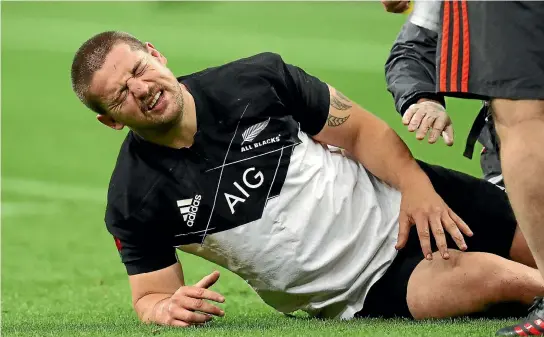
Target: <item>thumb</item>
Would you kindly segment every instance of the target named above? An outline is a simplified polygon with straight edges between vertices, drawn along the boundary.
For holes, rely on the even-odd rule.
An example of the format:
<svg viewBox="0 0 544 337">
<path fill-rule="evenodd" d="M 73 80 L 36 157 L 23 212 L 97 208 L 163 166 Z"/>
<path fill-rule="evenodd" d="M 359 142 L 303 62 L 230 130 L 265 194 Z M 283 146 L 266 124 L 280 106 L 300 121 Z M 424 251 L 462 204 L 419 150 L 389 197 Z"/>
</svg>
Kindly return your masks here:
<svg viewBox="0 0 544 337">
<path fill-rule="evenodd" d="M 444 130 L 442 134 L 444 140 L 447 146 L 452 146 L 454 142 L 454 132 L 453 125 L 451 124 L 449 124 Z"/>
<path fill-rule="evenodd" d="M 193 286 L 203 288 L 208 288 L 215 284 L 218 279 L 219 279 L 220 275 L 219 271 L 215 271 L 210 274 L 204 277 L 198 282 Z"/>
</svg>

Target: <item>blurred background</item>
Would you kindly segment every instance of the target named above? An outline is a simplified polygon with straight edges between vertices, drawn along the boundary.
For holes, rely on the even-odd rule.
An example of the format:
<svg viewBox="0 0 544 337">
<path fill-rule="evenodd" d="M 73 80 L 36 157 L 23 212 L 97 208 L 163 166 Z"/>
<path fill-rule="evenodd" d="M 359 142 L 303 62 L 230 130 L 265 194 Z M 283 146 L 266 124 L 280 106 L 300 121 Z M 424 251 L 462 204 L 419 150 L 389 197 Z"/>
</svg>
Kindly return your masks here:
<svg viewBox="0 0 544 337">
<path fill-rule="evenodd" d="M 407 16 L 386 13 L 379 2 L 46 2 L 35 2 L 2 2 L 1 35 L 2 257 L 2 325 L 5 332 L 16 335 L 40 334 L 66 328 L 78 321 L 84 332 L 99 328 L 93 322 L 126 317 L 133 325 L 136 320 L 132 313 L 126 274 L 117 254 L 113 240 L 106 230 L 103 221 L 107 186 L 125 131 L 116 132 L 97 123 L 93 112 L 86 110 L 71 91 L 70 68 L 73 55 L 80 45 L 91 36 L 104 30 L 123 30 L 152 43 L 166 56 L 175 75 L 185 74 L 264 51 L 280 53 L 286 62 L 297 65 L 339 89 L 346 95 L 388 122 L 408 144 L 417 158 L 480 176 L 478 147 L 473 161 L 462 156 L 466 136 L 480 105 L 477 101 L 448 100 L 448 110 L 454 121 L 456 142 L 454 147 L 415 141 L 415 135 L 405 131 L 384 81 L 384 64 L 396 35 Z M 228 305 L 251 304 L 257 306 L 256 312 L 270 312 L 241 280 L 227 272 L 217 288 L 234 298 Z M 198 259 L 181 255 L 188 282 L 195 281 L 212 270 L 212 266 Z"/>
</svg>

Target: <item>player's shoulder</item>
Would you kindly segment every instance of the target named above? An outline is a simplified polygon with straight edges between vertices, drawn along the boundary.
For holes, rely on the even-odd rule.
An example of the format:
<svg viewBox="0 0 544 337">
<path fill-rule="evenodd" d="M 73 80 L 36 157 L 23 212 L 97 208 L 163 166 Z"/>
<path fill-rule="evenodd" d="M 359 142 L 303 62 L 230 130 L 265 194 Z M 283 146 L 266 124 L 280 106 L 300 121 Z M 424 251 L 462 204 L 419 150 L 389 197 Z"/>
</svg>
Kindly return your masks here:
<svg viewBox="0 0 544 337">
<path fill-rule="evenodd" d="M 273 52 L 263 52 L 246 57 L 233 60 L 218 66 L 213 66 L 192 74 L 178 77 L 178 81 L 191 80 L 205 81 L 207 80 L 214 81 L 217 85 L 217 80 L 223 80 L 227 81 L 244 75 L 253 74 L 257 74 L 266 72 L 271 73 L 282 73 L 284 62 L 282 56 Z"/>
<path fill-rule="evenodd" d="M 146 205 L 146 200 L 154 200 L 153 195 L 157 190 L 165 176 L 175 163 L 172 159 L 167 156 L 161 156 L 156 149 L 150 148 L 152 145 L 140 139 L 131 131 L 126 136 L 121 146 L 114 169 L 111 175 L 107 196 L 106 216 L 105 220 L 108 225 L 115 223 L 119 223 L 131 217 L 135 217 Z"/>
</svg>

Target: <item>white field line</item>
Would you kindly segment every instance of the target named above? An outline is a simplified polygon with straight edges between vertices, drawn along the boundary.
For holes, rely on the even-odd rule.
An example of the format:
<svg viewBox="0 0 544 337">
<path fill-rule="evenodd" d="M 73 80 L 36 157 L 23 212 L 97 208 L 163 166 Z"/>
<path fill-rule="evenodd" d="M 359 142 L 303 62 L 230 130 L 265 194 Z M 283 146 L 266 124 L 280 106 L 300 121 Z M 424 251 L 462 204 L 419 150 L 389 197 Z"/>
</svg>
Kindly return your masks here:
<svg viewBox="0 0 544 337">
<path fill-rule="evenodd" d="M 61 183 L 50 181 L 35 180 L 22 178 L 10 177 L 2 177 L 1 182 L 2 192 L 6 192 L 23 195 L 23 196 L 40 197 L 57 200 L 78 201 L 82 201 L 105 204 L 107 195 L 107 187 L 101 188 L 80 185 Z"/>
</svg>

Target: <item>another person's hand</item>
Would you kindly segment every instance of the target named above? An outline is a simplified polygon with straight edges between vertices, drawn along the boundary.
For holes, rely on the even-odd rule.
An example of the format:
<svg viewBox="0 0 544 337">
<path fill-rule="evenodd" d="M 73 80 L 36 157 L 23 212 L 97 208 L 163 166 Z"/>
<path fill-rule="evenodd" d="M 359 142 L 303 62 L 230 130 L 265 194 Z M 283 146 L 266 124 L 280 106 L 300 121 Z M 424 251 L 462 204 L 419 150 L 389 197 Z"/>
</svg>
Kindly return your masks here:
<svg viewBox="0 0 544 337">
<path fill-rule="evenodd" d="M 206 276 L 193 286 L 182 286 L 169 298 L 159 303 L 158 314 L 161 319 L 158 321 L 162 324 L 171 326 L 186 327 L 192 325 L 201 325 L 213 319 L 213 316 L 224 317 L 224 311 L 206 301 L 207 300 L 223 303 L 226 299 L 220 294 L 207 289 L 217 282 L 220 276 L 219 272 L 216 271 Z"/>
<path fill-rule="evenodd" d="M 417 140 L 423 140 L 429 132 L 428 142 L 433 145 L 438 139 L 442 135 L 445 143 L 449 146 L 453 145 L 454 141 L 454 135 L 453 124 L 444 107 L 436 101 L 424 99 L 420 99 L 417 103 L 411 105 L 404 114 L 402 120 L 403 124 L 408 126 L 408 131 L 412 132 L 417 131 L 416 136 Z"/>
<path fill-rule="evenodd" d="M 410 1 L 406 0 L 399 1 L 385 0 L 381 0 L 381 2 L 387 12 L 394 13 L 402 13 L 408 10 L 410 6 Z"/>
<path fill-rule="evenodd" d="M 427 187 L 425 186 L 416 186 L 402 192 L 402 196 L 399 219 L 399 231 L 396 249 L 401 249 L 406 245 L 411 227 L 415 224 L 423 254 L 426 259 L 432 260 L 432 251 L 430 239 L 432 233 L 441 255 L 445 260 L 449 258 L 445 233 L 449 233 L 461 251 L 465 251 L 467 247 L 462 233 L 470 237 L 473 233 L 468 226 L 444 201 L 436 192 L 432 186 Z"/>
</svg>

